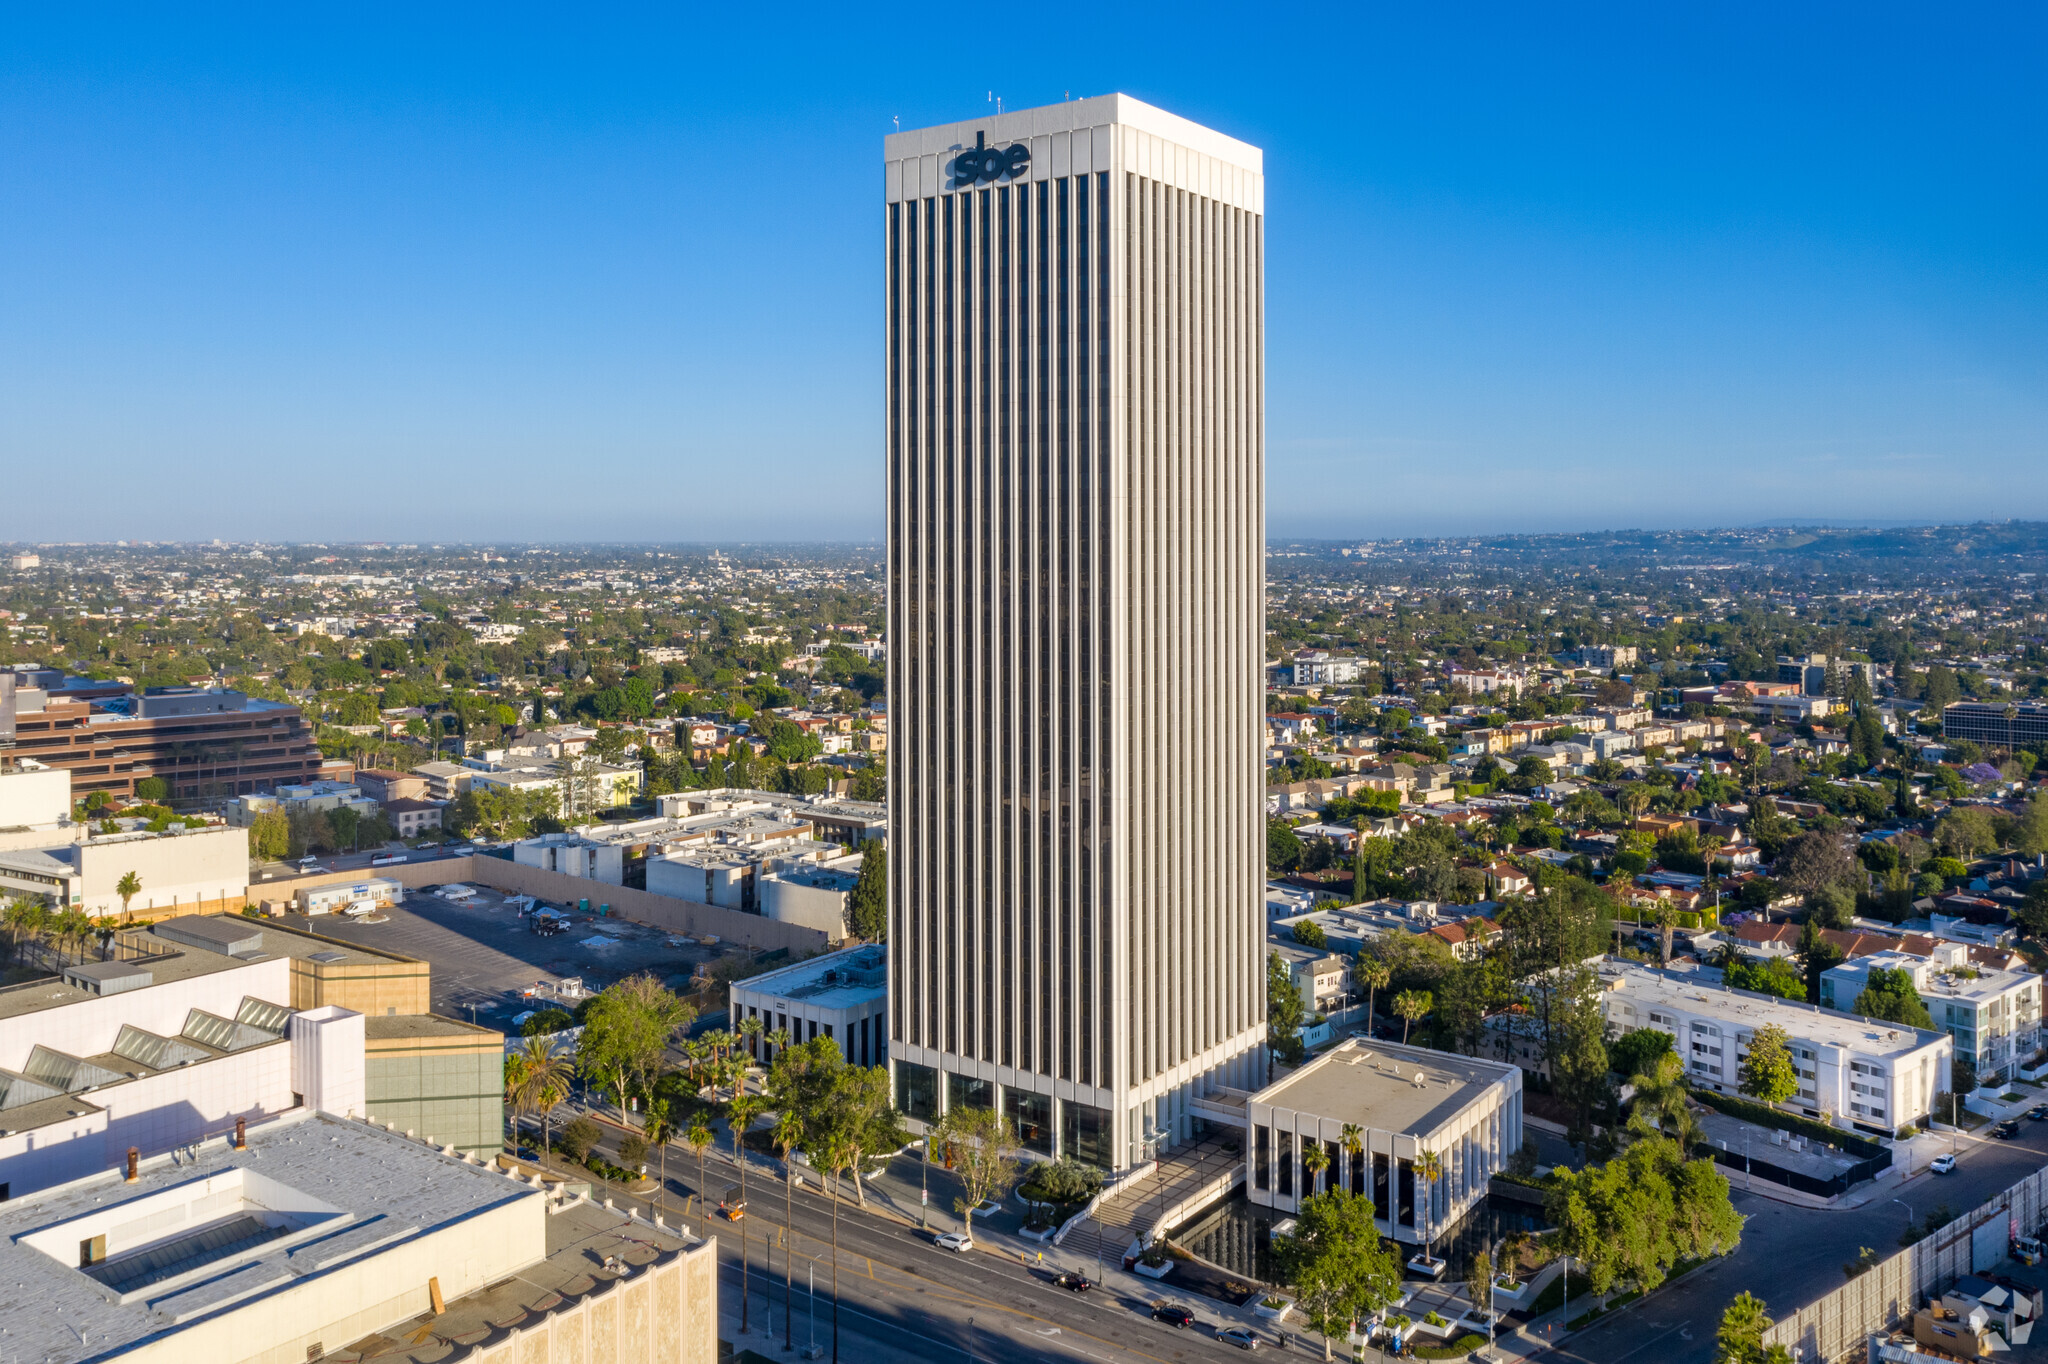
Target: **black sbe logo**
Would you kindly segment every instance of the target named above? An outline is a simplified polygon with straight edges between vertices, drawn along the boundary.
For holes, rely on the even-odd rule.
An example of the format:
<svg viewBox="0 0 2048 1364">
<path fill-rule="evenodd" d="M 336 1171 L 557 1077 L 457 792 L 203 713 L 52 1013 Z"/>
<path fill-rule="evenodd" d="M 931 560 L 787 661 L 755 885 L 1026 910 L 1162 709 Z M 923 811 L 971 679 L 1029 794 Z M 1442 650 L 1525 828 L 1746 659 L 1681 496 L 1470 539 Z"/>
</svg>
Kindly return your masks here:
<svg viewBox="0 0 2048 1364">
<path fill-rule="evenodd" d="M 986 133 L 978 133 L 976 147 L 959 153 L 954 160 L 953 169 L 956 186 L 992 181 L 1007 176 L 1018 176 L 1028 167 L 1030 156 L 1028 144 L 1020 142 L 1005 148 L 993 148 L 986 146 Z"/>
</svg>

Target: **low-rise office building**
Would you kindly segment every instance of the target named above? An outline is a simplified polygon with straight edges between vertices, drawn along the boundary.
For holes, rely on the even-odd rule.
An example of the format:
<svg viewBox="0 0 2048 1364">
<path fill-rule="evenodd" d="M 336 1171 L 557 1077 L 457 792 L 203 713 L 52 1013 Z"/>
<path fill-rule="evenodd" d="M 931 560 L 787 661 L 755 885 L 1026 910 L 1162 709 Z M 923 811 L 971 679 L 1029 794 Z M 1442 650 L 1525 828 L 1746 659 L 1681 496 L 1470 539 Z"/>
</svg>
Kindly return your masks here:
<svg viewBox="0 0 2048 1364">
<path fill-rule="evenodd" d="M 1819 1002 L 1825 1007 L 1850 1011 L 1876 969 L 1901 971 L 1911 979 L 1936 1028 L 1947 1032 L 1954 1041 L 1956 1054 L 1970 1059 L 1984 1085 L 2008 1080 L 2039 1048 L 2041 1019 L 2041 977 L 2032 971 L 2011 971 L 1972 966 L 1970 946 L 1956 942 L 1936 942 L 1924 956 L 1898 949 L 1852 958 L 1822 973 Z"/>
<path fill-rule="evenodd" d="M 1963 740 L 2010 749 L 2048 744 L 2048 704 L 2037 702 L 1990 703 L 1965 701 L 1948 704 L 1943 710 L 1941 726 L 1943 738 L 1950 740 Z"/>
<path fill-rule="evenodd" d="M 443 828 L 444 803 L 425 799 L 407 798 L 394 798 L 384 802 L 384 813 L 398 836 L 403 839 L 409 839 L 429 831 Z"/>
<path fill-rule="evenodd" d="M 277 785 L 311 780 L 318 775 L 321 756 L 305 718 L 296 706 L 254 698 L 237 691 L 187 687 L 151 688 L 138 696 L 123 683 L 83 688 L 66 685 L 81 680 L 16 671 L 42 684 L 15 686 L 16 753 L 70 773 L 76 797 L 102 792 L 123 804 L 136 798 L 135 782 L 152 777 L 164 782 L 171 797 L 193 799 L 272 791 Z"/>
<path fill-rule="evenodd" d="M 1486 1197 L 1490 1179 L 1522 1144 L 1522 1072 L 1513 1065 L 1367 1039 L 1350 1039 L 1247 1099 L 1247 1197 L 1254 1205 L 1291 1213 L 1307 1195 L 1336 1186 L 1372 1200 L 1379 1233 L 1404 1244 L 1418 1244 L 1456 1222 Z M 1436 1155 L 1442 1174 L 1433 1183 L 1418 1176 L 1417 1164 L 1424 1151 Z M 1319 1176 L 1303 1162 L 1310 1147 L 1320 1147 L 1328 1163 Z M 1358 1127 L 1361 1150 L 1355 1154 L 1346 1148 L 1346 1126 Z"/>
<path fill-rule="evenodd" d="M 887 1064 L 887 946 L 872 944 L 828 954 L 733 984 L 729 990 L 729 1017 L 734 1028 L 751 1018 L 761 1020 L 765 1035 L 787 1029 L 791 1043 L 807 1043 L 822 1036 L 835 1041 L 850 1064 L 871 1066 Z M 772 1063 L 776 1049 L 765 1037 L 748 1043 L 763 1064 Z"/>
<path fill-rule="evenodd" d="M 1658 971 L 1628 963 L 1607 960 L 1600 967 L 1605 1018 L 1616 1035 L 1644 1027 L 1670 1033 L 1692 1084 L 1732 1095 L 1739 1091 L 1741 1065 L 1756 1029 L 1774 1023 L 1787 1033 L 1800 1083 L 1797 1095 L 1783 1106 L 1884 1134 L 1929 1117 L 1934 1094 L 1948 1090 L 1955 1043 L 1944 1033 L 1869 1020 L 1814 1006 L 1714 985 L 1683 974 Z"/>
</svg>

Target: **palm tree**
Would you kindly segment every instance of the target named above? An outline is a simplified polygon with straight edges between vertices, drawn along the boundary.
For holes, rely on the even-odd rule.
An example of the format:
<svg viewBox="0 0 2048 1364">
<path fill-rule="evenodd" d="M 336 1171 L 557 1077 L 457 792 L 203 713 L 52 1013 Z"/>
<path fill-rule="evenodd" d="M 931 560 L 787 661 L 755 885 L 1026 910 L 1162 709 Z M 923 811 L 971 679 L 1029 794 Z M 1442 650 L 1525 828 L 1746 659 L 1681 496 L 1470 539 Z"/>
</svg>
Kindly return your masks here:
<svg viewBox="0 0 2048 1364">
<path fill-rule="evenodd" d="M 780 1151 L 785 1165 L 785 1182 L 786 1202 L 785 1227 L 793 1228 L 793 1194 L 796 1176 L 790 1154 L 803 1140 L 803 1123 L 795 1113 L 785 1109 L 780 1115 L 773 1132 L 773 1140 Z M 792 1246 L 785 1249 L 785 1350 L 793 1349 L 793 1310 L 791 1305 L 793 1288 Z"/>
<path fill-rule="evenodd" d="M 136 871 L 130 870 L 123 875 L 116 884 L 115 891 L 122 901 L 124 921 L 128 916 L 130 903 L 135 895 L 139 894 L 142 884 Z"/>
<path fill-rule="evenodd" d="M 541 1150 L 549 1147 L 549 1121 L 553 1110 L 565 1100 L 575 1071 L 575 1063 L 565 1048 L 560 1050 L 550 1038 L 537 1036 L 526 1039 L 526 1046 L 514 1056 L 514 1065 L 508 1067 L 508 1093 L 517 1108 L 535 1112 L 540 1116 L 542 1127 Z"/>
<path fill-rule="evenodd" d="M 1374 1006 L 1377 990 L 1388 985 L 1391 973 L 1388 963 L 1361 953 L 1356 963 L 1355 972 L 1357 982 L 1368 989 L 1367 1032 L 1371 1032 L 1375 1014 Z"/>
<path fill-rule="evenodd" d="M 1426 991 L 1408 990 L 1395 995 L 1392 1006 L 1393 1010 L 1404 1021 L 1403 1044 L 1407 1043 L 1412 1023 L 1429 1012 L 1432 1004 L 1431 994 Z"/>
<path fill-rule="evenodd" d="M 1330 1162 L 1327 1150 L 1322 1142 L 1311 1137 L 1302 1156 L 1302 1164 L 1308 1175 L 1309 1197 L 1321 1192 L 1321 1177 Z"/>
<path fill-rule="evenodd" d="M 739 1033 L 746 1039 L 747 1047 L 750 1057 L 755 1057 L 758 1050 L 758 1039 L 764 1034 L 765 1026 L 759 1017 L 749 1017 L 740 1024 Z"/>
<path fill-rule="evenodd" d="M 746 1183 L 747 1164 L 744 1148 L 745 1133 L 764 1106 L 764 1100 L 738 1089 L 728 1108 L 728 1120 L 734 1143 L 735 1159 L 739 1169 L 740 1198 L 743 1208 L 747 1198 Z M 739 1221 L 742 1233 L 742 1332 L 749 1330 L 748 1247 L 748 1225 L 743 1211 Z"/>
<path fill-rule="evenodd" d="M 1684 1064 L 1675 1053 L 1666 1052 L 1657 1057 L 1650 1071 L 1638 1074 L 1631 1079 L 1636 1091 L 1629 1124 L 1631 1131 L 1639 1137 L 1661 1132 L 1673 1138 L 1683 1152 L 1689 1152 L 1704 1138 L 1703 1130 L 1689 1103 Z"/>
<path fill-rule="evenodd" d="M 1434 1188 L 1443 1175 L 1442 1158 L 1432 1150 L 1422 1150 L 1417 1155 L 1414 1162 L 1415 1178 L 1424 1185 L 1422 1194 L 1425 1234 L 1425 1262 L 1431 1259 L 1430 1250 L 1433 1239 L 1433 1198 Z"/>
<path fill-rule="evenodd" d="M 666 1189 L 665 1159 L 667 1146 L 673 1134 L 671 1123 L 671 1102 L 668 1098 L 650 1095 L 645 1105 L 645 1138 L 657 1146 L 660 1172 L 659 1197 L 665 1196 Z"/>
<path fill-rule="evenodd" d="M 700 1205 L 705 1205 L 705 1154 L 714 1143 L 715 1136 L 711 1128 L 699 1118 L 682 1134 L 683 1143 L 694 1151 L 699 1163 L 699 1183 L 697 1187 L 697 1195 Z"/>
<path fill-rule="evenodd" d="M 853 1157 L 841 1133 L 834 1132 L 828 1134 L 811 1153 L 814 1160 L 830 1173 L 828 1193 L 831 1208 L 832 1262 L 831 1288 L 833 1303 L 833 1362 L 838 1364 L 838 1308 L 837 1275 L 839 1258 L 837 1180 Z"/>
<path fill-rule="evenodd" d="M 1350 1168 L 1354 1172 L 1352 1181 L 1353 1185 L 1362 1185 L 1362 1172 L 1363 1130 L 1360 1124 L 1346 1122 L 1342 1127 L 1340 1140 L 1342 1148 L 1346 1153 Z"/>
</svg>

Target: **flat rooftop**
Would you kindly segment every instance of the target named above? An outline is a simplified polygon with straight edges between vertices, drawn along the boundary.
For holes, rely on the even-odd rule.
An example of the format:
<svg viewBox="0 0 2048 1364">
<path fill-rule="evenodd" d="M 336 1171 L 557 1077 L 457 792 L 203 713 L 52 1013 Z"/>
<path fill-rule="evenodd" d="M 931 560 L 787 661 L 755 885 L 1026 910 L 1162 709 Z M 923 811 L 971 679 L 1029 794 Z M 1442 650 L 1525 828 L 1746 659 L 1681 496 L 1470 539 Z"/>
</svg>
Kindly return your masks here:
<svg viewBox="0 0 2048 1364">
<path fill-rule="evenodd" d="M 1946 1039 L 1947 1033 L 1894 1024 L 1706 983 L 1689 975 L 1666 974 L 1625 963 L 1604 960 L 1598 969 L 1609 999 L 1626 999 L 1642 1009 L 1662 1004 L 1753 1028 L 1775 1023 L 1796 1039 L 1879 1057 L 1903 1056 Z"/>
<path fill-rule="evenodd" d="M 275 958 L 269 954 L 246 957 L 231 957 L 194 948 L 184 949 L 123 963 L 150 971 L 153 986 L 197 978 L 224 971 L 239 969 Z M 32 980 L 0 988 L 0 1019 L 7 1019 L 100 998 L 97 994 L 73 986 L 54 975 L 46 979 Z M 151 940 L 161 946 L 162 940 Z"/>
<path fill-rule="evenodd" d="M 0 1278 L 13 1283 L 5 1314 L 8 1350 L 40 1364 L 78 1364 L 107 1356 L 190 1321 L 288 1289 L 305 1273 L 390 1241 L 434 1230 L 515 1199 L 543 1197 L 493 1172 L 363 1122 L 299 1109 L 250 1129 L 248 1149 L 237 1152 L 225 1137 L 180 1154 L 144 1160 L 137 1184 L 126 1184 L 119 1169 L 0 1205 Z M 59 1224 L 135 1206 L 136 1217 L 151 1216 L 141 1206 L 156 1197 L 238 1171 L 284 1186 L 300 1196 L 300 1206 L 335 1210 L 277 1238 L 225 1253 L 200 1252 L 209 1280 L 192 1287 L 179 1276 L 166 1277 L 162 1293 L 109 1295 L 104 1277 L 91 1277 L 76 1267 L 77 1236 L 68 1239 L 69 1262 L 37 1248 L 30 1239 L 40 1232 L 63 1239 L 73 1230 Z M 202 1296 L 229 1278 L 252 1291 L 210 1305 Z M 106 1261 L 109 1273 L 121 1270 L 124 1255 Z"/>
<path fill-rule="evenodd" d="M 504 1034 L 498 1030 L 434 1014 L 409 1015 L 365 1015 L 365 1041 L 436 1037 L 465 1037 L 480 1040 L 491 1039 L 502 1042 Z"/>
<path fill-rule="evenodd" d="M 1345 1041 L 1301 1069 L 1251 1096 L 1250 1102 L 1424 1139 L 1497 1084 L 1519 1090 L 1519 1072 L 1516 1067 L 1419 1047 L 1355 1038 Z"/>
<path fill-rule="evenodd" d="M 886 945 L 868 944 L 815 958 L 771 972 L 737 981 L 732 988 L 749 994 L 801 1002 L 823 1009 L 852 1008 L 886 994 Z"/>
<path fill-rule="evenodd" d="M 353 1364 L 370 1358 L 384 1363 L 439 1364 L 500 1333 L 502 1324 L 564 1308 L 583 1298 L 609 1290 L 612 1283 L 672 1259 L 703 1242 L 632 1220 L 623 1214 L 588 1202 L 563 1208 L 547 1217 L 546 1256 L 541 1262 L 466 1297 L 447 1302 L 443 1315 L 424 1314 L 373 1333 L 320 1357 L 327 1364 Z M 613 1256 L 627 1267 L 624 1273 L 601 1267 Z"/>
<path fill-rule="evenodd" d="M 239 959 L 247 961 L 283 956 L 327 965 L 340 964 L 375 965 L 396 962 L 416 965 L 419 959 L 363 946 L 286 925 L 282 920 L 272 918 L 250 919 L 239 916 L 186 916 L 165 923 L 180 923 L 194 919 L 206 920 L 217 919 L 233 927 L 223 931 L 231 934 L 236 927 L 262 933 L 263 954 Z M 155 936 L 153 924 L 150 929 L 134 930 L 125 936 L 147 937 L 156 946 L 175 946 L 178 950 L 203 956 L 211 954 L 204 948 L 173 943 Z"/>
</svg>

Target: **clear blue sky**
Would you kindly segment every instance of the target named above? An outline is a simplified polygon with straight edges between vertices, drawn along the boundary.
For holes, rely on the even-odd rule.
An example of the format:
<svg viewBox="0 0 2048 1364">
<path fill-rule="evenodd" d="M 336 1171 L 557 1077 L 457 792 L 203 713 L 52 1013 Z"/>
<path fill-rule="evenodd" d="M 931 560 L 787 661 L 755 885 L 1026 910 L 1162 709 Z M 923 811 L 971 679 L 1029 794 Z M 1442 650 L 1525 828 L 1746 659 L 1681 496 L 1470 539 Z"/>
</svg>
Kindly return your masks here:
<svg viewBox="0 0 2048 1364">
<path fill-rule="evenodd" d="M 1012 108 L 1120 89 L 1264 147 L 1268 168 L 1269 528 L 1274 537 L 1748 523 L 1781 516 L 1863 518 L 2048 516 L 2048 41 L 2040 5 L 1523 5 L 1093 8 L 670 6 L 644 12 L 602 8 L 14 6 L 0 22 L 0 538 L 583 539 L 872 538 L 880 533 L 880 138 L 890 128 L 976 116 L 993 90 Z"/>
</svg>

